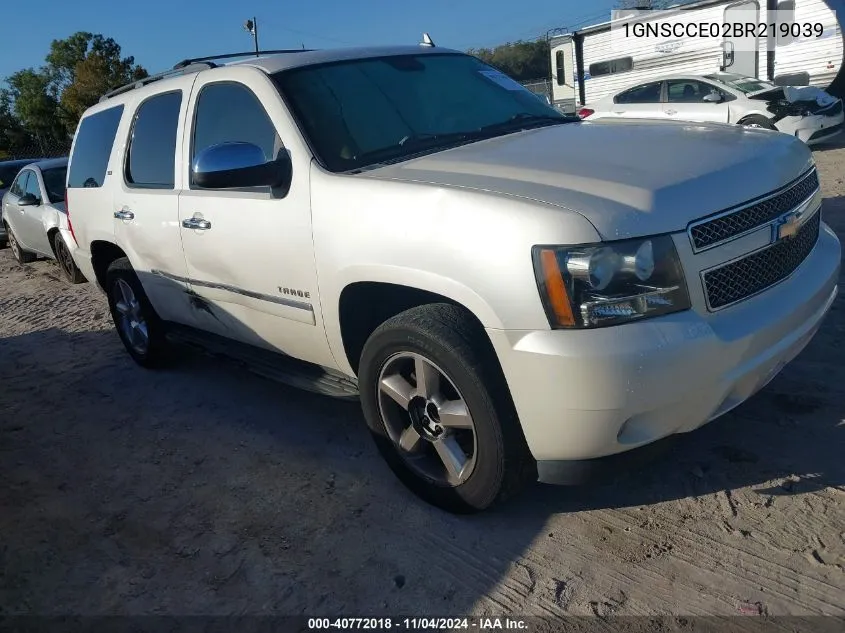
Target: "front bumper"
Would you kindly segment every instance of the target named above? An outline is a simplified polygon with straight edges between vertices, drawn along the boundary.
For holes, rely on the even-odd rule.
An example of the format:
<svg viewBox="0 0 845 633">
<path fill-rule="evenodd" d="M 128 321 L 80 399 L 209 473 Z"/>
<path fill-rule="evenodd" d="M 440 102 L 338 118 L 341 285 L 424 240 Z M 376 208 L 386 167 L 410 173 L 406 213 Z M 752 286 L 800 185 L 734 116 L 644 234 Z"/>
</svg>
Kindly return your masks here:
<svg viewBox="0 0 845 633">
<path fill-rule="evenodd" d="M 565 464 L 620 454 L 677 434 L 689 432 L 733 409 L 761 389 L 810 342 L 837 295 L 841 253 L 840 241 L 825 223 L 813 251 L 789 278 L 760 294 L 714 314 L 698 309 L 615 327 L 577 331 L 519 331 L 487 330 L 500 360 L 530 451 L 539 463 L 540 480 L 558 483 Z"/>
<path fill-rule="evenodd" d="M 70 247 L 71 255 L 76 265 L 87 281 L 99 285 L 92 262 L 90 253 L 85 251 L 77 245 L 69 230 L 65 229 L 61 229 L 66 242 Z"/>
<path fill-rule="evenodd" d="M 786 117 L 775 125 L 781 131 L 795 136 L 808 145 L 813 145 L 831 140 L 842 132 L 845 119 L 845 113 L 841 112 L 833 116 L 818 115 L 802 117 Z"/>
</svg>

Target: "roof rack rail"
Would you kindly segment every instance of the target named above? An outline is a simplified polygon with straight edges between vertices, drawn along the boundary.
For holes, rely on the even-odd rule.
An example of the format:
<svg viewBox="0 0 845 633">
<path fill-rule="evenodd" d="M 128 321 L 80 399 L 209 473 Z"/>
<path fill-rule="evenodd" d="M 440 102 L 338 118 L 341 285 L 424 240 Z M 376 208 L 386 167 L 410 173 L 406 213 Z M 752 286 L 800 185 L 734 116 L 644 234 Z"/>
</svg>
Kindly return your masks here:
<svg viewBox="0 0 845 633">
<path fill-rule="evenodd" d="M 186 59 L 179 62 L 173 67 L 174 71 L 183 68 L 195 63 L 206 62 L 214 60 L 230 59 L 240 57 L 257 57 L 263 55 L 278 54 L 297 53 L 308 52 L 314 49 L 302 49 L 288 49 L 253 51 L 208 56 Z"/>
<path fill-rule="evenodd" d="M 99 99 L 100 103 L 110 98 L 142 87 L 152 82 L 173 76 L 177 76 L 198 70 L 198 67 L 208 68 L 212 68 L 216 66 L 214 63 L 205 61 L 196 61 L 180 67 L 158 73 L 125 85 L 121 86 L 106 93 Z"/>
</svg>

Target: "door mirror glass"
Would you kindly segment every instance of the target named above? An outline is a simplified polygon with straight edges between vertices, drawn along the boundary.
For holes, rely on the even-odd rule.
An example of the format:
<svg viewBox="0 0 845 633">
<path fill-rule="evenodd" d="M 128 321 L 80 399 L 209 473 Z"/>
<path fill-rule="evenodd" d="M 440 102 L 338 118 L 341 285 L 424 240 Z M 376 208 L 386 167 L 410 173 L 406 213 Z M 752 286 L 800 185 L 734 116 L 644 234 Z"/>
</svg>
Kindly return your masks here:
<svg viewBox="0 0 845 633">
<path fill-rule="evenodd" d="M 285 150 L 281 151 L 275 160 L 266 161 L 264 151 L 255 144 L 241 142 L 229 142 L 209 146 L 197 156 L 192 167 L 194 183 L 200 187 L 215 189 L 261 187 L 268 186 L 273 188 L 288 187 L 293 173 L 289 156 Z"/>
<path fill-rule="evenodd" d="M 40 204 L 40 202 L 37 197 L 30 193 L 26 193 L 18 199 L 18 206 L 36 206 Z"/>
</svg>

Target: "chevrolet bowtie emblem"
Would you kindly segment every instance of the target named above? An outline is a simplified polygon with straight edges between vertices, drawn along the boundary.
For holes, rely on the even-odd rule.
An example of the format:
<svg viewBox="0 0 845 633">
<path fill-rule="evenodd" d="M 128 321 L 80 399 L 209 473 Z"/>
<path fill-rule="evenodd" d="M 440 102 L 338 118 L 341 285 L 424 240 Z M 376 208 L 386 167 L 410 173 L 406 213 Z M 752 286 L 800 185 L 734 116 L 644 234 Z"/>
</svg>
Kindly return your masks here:
<svg viewBox="0 0 845 633">
<path fill-rule="evenodd" d="M 795 213 L 791 213 L 784 216 L 776 226 L 776 241 L 784 240 L 793 238 L 798 232 L 802 223 L 802 214 Z"/>
</svg>

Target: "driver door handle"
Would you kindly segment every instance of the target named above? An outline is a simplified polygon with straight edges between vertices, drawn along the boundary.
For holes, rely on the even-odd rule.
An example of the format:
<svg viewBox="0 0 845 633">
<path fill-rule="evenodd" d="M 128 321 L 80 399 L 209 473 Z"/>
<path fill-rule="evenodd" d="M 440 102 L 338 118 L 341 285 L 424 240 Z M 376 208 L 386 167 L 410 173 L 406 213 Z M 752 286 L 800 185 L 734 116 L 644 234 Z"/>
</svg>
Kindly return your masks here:
<svg viewBox="0 0 845 633">
<path fill-rule="evenodd" d="M 131 220 L 135 217 L 133 212 L 127 208 L 125 208 L 118 211 L 114 212 L 114 218 L 121 220 Z"/>
<path fill-rule="evenodd" d="M 201 230 L 207 230 L 211 228 L 211 222 L 202 218 L 194 217 L 182 220 L 182 228 Z"/>
<path fill-rule="evenodd" d="M 665 110 L 665 112 L 666 114 L 671 116 L 677 114 L 677 110 L 672 109 L 669 109 Z"/>
</svg>

